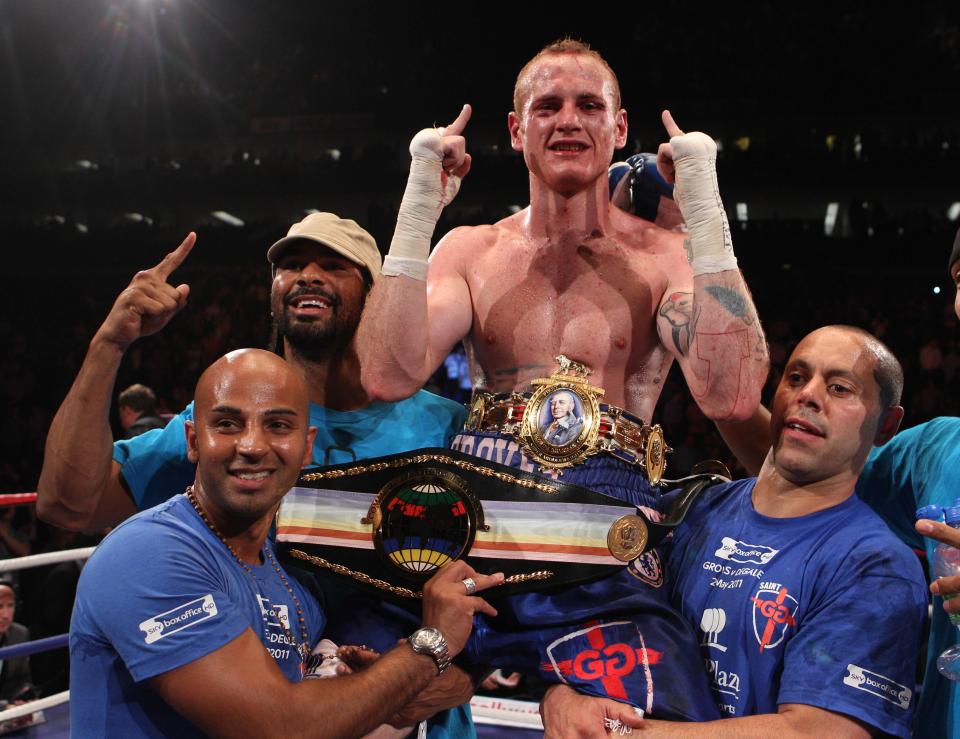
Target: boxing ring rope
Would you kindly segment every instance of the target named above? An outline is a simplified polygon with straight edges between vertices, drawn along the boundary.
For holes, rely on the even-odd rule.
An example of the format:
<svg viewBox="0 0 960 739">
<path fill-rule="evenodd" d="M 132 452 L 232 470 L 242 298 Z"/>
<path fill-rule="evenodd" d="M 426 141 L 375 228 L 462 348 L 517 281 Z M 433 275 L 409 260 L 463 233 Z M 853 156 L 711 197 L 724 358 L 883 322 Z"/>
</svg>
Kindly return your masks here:
<svg viewBox="0 0 960 739">
<path fill-rule="evenodd" d="M 37 496 L 37 492 L 28 492 L 26 493 L 4 494 L 0 495 L 0 506 L 13 506 L 30 504 L 36 502 Z"/>
<path fill-rule="evenodd" d="M 85 547 L 87 548 L 70 549 L 57 552 L 52 552 L 26 556 L 12 559 L 0 560 L 0 572 L 5 572 L 42 566 L 74 560 L 88 559 L 96 547 Z"/>
<path fill-rule="evenodd" d="M 0 560 L 0 572 L 8 572 L 77 560 L 87 560 L 92 554 L 96 547 L 87 547 Z M 68 633 L 0 648 L 0 660 L 40 653 L 68 646 Z M 69 690 L 0 711 L 0 723 L 25 716 L 69 702 Z M 0 494 L 0 507 L 35 504 L 37 493 Z"/>
</svg>

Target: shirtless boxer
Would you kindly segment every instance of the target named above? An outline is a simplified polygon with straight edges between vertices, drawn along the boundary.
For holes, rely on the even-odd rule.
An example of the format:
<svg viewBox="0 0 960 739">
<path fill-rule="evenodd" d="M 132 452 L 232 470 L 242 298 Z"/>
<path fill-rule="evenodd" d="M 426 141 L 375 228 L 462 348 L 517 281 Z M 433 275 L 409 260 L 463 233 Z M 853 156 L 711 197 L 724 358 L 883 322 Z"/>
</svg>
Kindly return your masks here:
<svg viewBox="0 0 960 739">
<path fill-rule="evenodd" d="M 530 390 L 530 380 L 549 375 L 560 353 L 591 367 L 590 382 L 605 389 L 604 400 L 649 422 L 670 365 L 676 358 L 701 409 L 712 419 L 745 419 L 756 408 L 768 365 L 765 343 L 752 300 L 736 265 L 714 174 L 715 144 L 702 133 L 683 134 L 667 111 L 662 118 L 672 141 L 659 147 L 658 166 L 669 180 L 676 178 L 679 202 L 691 232 L 686 235 L 665 231 L 610 204 L 606 173 L 614 150 L 625 145 L 628 113 L 621 108 L 617 78 L 600 56 L 579 42 L 561 41 L 547 47 L 519 72 L 508 122 L 513 148 L 522 153 L 529 170 L 531 205 L 494 225 L 453 229 L 437 246 L 426 272 L 429 243 L 437 216 L 471 166 L 461 134 L 471 113 L 468 106 L 444 133 L 421 132 L 413 143 L 425 149 L 415 154 L 411 176 L 382 280 L 371 293 L 358 336 L 364 386 L 375 398 L 394 399 L 408 396 L 423 385 L 458 341 L 466 341 L 475 388 L 496 392 Z M 410 193 L 422 183 L 428 192 Z"/>
<path fill-rule="evenodd" d="M 536 409 L 537 401 L 510 394 L 527 392 L 559 365 L 581 378 L 590 367 L 589 384 L 603 389 L 601 412 L 618 424 L 628 415 L 635 431 L 651 417 L 670 363 L 677 359 L 700 406 L 711 419 L 745 418 L 757 407 L 768 364 L 766 346 L 752 301 L 737 267 L 714 172 L 716 145 L 702 133 L 683 134 L 667 111 L 662 118 L 671 139 L 658 153 L 658 167 L 671 182 L 690 231 L 688 239 L 621 211 L 609 202 L 607 169 L 614 151 L 627 141 L 627 120 L 615 75 L 603 59 L 584 44 L 567 40 L 549 45 L 519 72 L 508 122 L 513 148 L 523 153 L 529 172 L 531 206 L 491 226 L 455 229 L 440 242 L 427 266 L 431 236 L 441 209 L 452 200 L 471 163 L 462 134 L 471 112 L 468 105 L 446 131 L 423 130 L 411 141 L 412 166 L 383 278 L 371 293 L 357 334 L 364 388 L 382 400 L 405 397 L 423 385 L 457 341 L 465 340 L 476 390 L 508 395 L 481 400 L 481 417 Z M 661 556 L 655 551 L 634 560 L 615 576 L 550 594 L 527 594 L 506 598 L 498 620 L 480 624 L 466 653 L 483 663 L 530 673 L 659 713 L 691 718 L 714 709 L 705 702 L 695 637 L 665 597 Z M 641 449 L 623 447 L 575 460 L 562 471 L 563 480 L 650 508 L 658 505 L 637 464 Z M 561 470 L 537 468 L 518 451 L 516 429 L 479 424 L 455 439 L 454 448 L 508 465 L 558 474 Z M 556 449 L 576 451 L 577 441 Z"/>
</svg>

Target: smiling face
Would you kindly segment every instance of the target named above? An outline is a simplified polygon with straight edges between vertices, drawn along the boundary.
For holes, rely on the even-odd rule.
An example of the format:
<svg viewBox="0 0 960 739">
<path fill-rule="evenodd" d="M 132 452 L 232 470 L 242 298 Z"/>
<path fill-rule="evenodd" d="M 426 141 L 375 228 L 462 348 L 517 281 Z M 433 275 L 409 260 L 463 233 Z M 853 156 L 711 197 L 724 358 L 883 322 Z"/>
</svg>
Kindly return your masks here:
<svg viewBox="0 0 960 739">
<path fill-rule="evenodd" d="M 310 462 L 315 429 L 309 426 L 307 392 L 303 381 L 285 361 L 268 352 L 248 349 L 230 353 L 216 362 L 202 375 L 195 392 L 194 421 L 186 424 L 188 457 L 198 465 L 196 487 L 205 509 L 220 526 L 228 526 L 227 522 L 249 522 L 271 515 L 276 505 L 297 479 L 300 469 Z"/>
<path fill-rule="evenodd" d="M 789 359 L 773 401 L 771 422 L 773 462 L 782 476 L 798 485 L 848 476 L 852 485 L 863 466 L 871 446 L 892 437 L 902 415 L 902 407 L 882 407 L 876 374 L 879 342 L 874 343 L 855 331 L 840 327 L 827 327 L 811 333 L 800 342 Z"/>
<path fill-rule="evenodd" d="M 358 325 L 367 289 L 362 269 L 355 263 L 322 245 L 310 240 L 304 239 L 288 245 L 275 265 L 275 274 L 271 292 L 271 310 L 279 332 L 294 348 L 304 353 L 311 354 L 337 343 L 345 344 L 352 340 Z"/>
<path fill-rule="evenodd" d="M 619 107 L 613 77 L 604 65 L 594 57 L 574 52 L 544 55 L 526 70 L 518 85 L 518 110 L 509 114 L 508 123 L 513 148 L 523 153 L 528 168 L 533 176 L 543 181 L 551 190 L 564 194 L 580 191 L 606 173 L 615 149 L 625 145 L 627 130 L 627 113 Z"/>
</svg>

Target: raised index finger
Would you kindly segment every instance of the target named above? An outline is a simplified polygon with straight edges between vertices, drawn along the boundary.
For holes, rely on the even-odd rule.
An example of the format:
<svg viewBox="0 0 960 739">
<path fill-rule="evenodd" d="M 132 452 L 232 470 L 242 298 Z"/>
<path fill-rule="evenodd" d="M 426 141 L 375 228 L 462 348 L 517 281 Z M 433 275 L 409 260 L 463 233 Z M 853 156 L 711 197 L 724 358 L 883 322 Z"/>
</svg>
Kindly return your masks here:
<svg viewBox="0 0 960 739">
<path fill-rule="evenodd" d="M 167 254 L 164 258 L 153 270 L 161 279 L 166 280 L 183 262 L 192 249 L 196 241 L 196 236 L 195 232 L 190 232 L 177 248 L 171 252 Z"/>
<path fill-rule="evenodd" d="M 472 114 L 472 109 L 469 104 L 465 104 L 457 118 L 451 124 L 444 128 L 442 136 L 446 136 L 461 135 L 465 128 Z"/>
<path fill-rule="evenodd" d="M 668 134 L 671 138 L 675 136 L 680 136 L 684 133 L 675 122 L 669 110 L 664 110 L 661 116 L 663 124 Z"/>
</svg>

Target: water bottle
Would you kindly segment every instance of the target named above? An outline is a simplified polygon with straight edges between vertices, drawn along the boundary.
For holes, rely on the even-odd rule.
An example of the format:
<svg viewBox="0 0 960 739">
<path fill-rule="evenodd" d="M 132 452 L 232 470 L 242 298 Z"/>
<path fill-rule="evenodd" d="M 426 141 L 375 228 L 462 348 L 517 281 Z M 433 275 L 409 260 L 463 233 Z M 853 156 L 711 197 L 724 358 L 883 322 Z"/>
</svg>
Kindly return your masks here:
<svg viewBox="0 0 960 739">
<path fill-rule="evenodd" d="M 960 548 L 945 544 L 939 543 L 934 551 L 933 568 L 933 574 L 936 578 L 960 575 Z M 946 524 L 955 529 L 960 529 L 960 506 L 955 505 L 945 509 L 944 514 Z M 951 613 L 950 620 L 956 625 L 960 626 L 960 615 Z M 945 599 L 957 597 L 949 594 Z"/>
<path fill-rule="evenodd" d="M 937 578 L 960 575 L 960 548 L 941 543 L 934 550 L 933 565 L 933 575 Z M 954 681 L 960 681 L 960 645 L 955 645 L 942 653 L 937 660 L 938 671 L 947 678 Z M 943 510 L 946 524 L 955 529 L 960 529 L 960 505 L 954 505 Z M 960 629 L 960 615 L 950 614 L 950 621 Z M 956 597 L 955 595 L 948 595 L 945 599 Z"/>
</svg>

